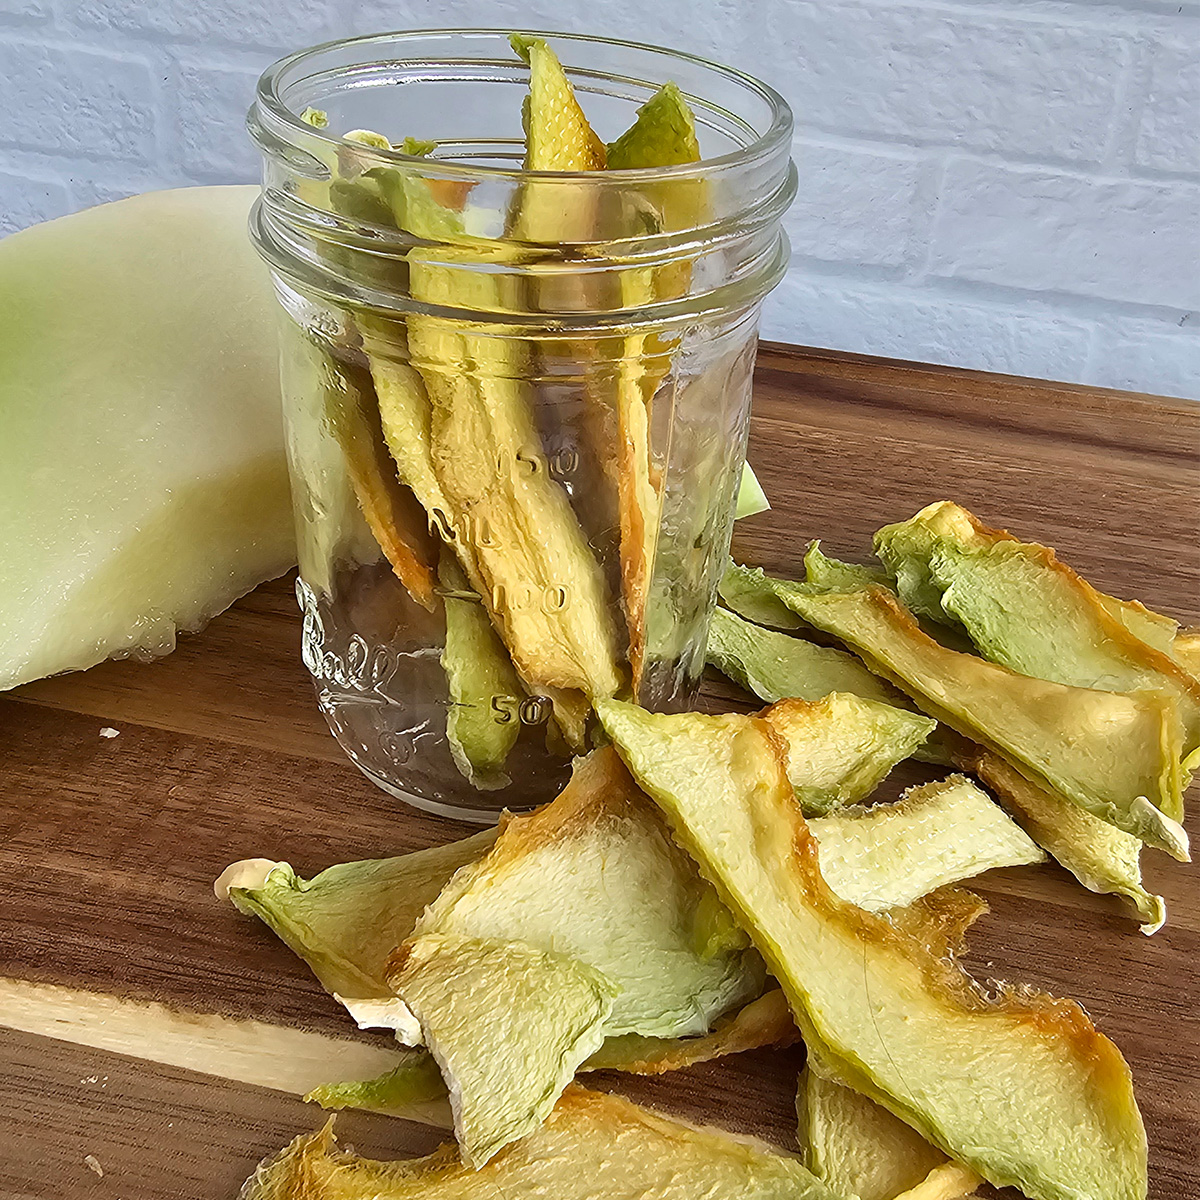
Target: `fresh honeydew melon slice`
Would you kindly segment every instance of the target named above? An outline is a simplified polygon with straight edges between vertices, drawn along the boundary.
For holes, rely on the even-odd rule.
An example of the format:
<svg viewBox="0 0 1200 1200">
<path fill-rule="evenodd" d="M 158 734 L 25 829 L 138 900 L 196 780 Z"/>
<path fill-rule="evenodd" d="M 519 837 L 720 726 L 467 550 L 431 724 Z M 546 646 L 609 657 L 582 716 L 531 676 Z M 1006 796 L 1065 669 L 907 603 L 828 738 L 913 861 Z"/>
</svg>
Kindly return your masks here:
<svg viewBox="0 0 1200 1200">
<path fill-rule="evenodd" d="M 640 1200 L 821 1200 L 846 1200 L 811 1175 L 796 1157 L 782 1154 L 762 1144 L 711 1129 L 698 1129 L 655 1114 L 622 1098 L 572 1086 L 558 1102 L 545 1125 L 476 1172 L 460 1161 L 454 1146 L 445 1146 L 427 1158 L 385 1162 L 369 1160 L 336 1148 L 332 1127 L 297 1138 L 281 1152 L 261 1164 L 241 1190 L 242 1200 L 441 1200 L 491 1200 L 542 1197 L 558 1200 L 595 1200 L 597 1196 L 636 1197 Z"/>
<path fill-rule="evenodd" d="M 1047 858 L 1034 841 L 975 784 L 961 775 L 908 790 L 898 802 L 866 808 L 850 808 L 810 820 L 809 829 L 818 841 L 821 875 L 838 896 L 872 912 L 908 905 L 937 888 L 956 883 L 993 868 L 1035 864 Z"/>
<path fill-rule="evenodd" d="M 0 243 L 0 556 L 0 688 L 59 672 L 85 668 L 114 655 L 151 656 L 171 651 L 178 631 L 197 630 L 239 596 L 295 564 L 295 543 L 282 434 L 274 302 L 269 276 L 246 236 L 247 215 L 257 187 L 196 188 L 152 193 L 109 204 L 12 234 Z"/>
<path fill-rule="evenodd" d="M 1078 1005 L 1025 990 L 1008 990 L 989 1002 L 952 961 L 935 959 L 926 946 L 886 920 L 837 899 L 819 874 L 819 851 L 794 800 L 777 737 L 761 720 L 740 715 L 652 714 L 622 701 L 598 703 L 597 714 L 635 778 L 662 808 L 679 842 L 692 854 L 750 935 L 787 996 L 807 1045 L 848 1084 L 883 1105 L 952 1157 L 998 1186 L 1017 1186 L 1032 1200 L 1144 1200 L 1147 1188 L 1147 1144 L 1128 1065 Z"/>
</svg>

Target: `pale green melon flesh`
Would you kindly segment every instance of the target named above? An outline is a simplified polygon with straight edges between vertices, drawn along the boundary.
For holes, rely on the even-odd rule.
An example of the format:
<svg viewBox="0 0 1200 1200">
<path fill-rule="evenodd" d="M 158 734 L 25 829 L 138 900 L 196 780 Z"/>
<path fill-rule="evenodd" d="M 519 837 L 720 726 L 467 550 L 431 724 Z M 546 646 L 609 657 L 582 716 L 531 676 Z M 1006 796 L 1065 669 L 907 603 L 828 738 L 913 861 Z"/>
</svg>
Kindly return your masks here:
<svg viewBox="0 0 1200 1200">
<path fill-rule="evenodd" d="M 94 664 L 114 654 L 156 654 L 172 650 L 177 630 L 197 630 L 238 596 L 295 563 L 295 545 L 282 436 L 274 309 L 268 273 L 248 242 L 245 220 L 257 188 L 232 186 L 153 193 L 97 208 L 14 234 L 0 243 L 0 557 L 0 688 Z"/>
</svg>

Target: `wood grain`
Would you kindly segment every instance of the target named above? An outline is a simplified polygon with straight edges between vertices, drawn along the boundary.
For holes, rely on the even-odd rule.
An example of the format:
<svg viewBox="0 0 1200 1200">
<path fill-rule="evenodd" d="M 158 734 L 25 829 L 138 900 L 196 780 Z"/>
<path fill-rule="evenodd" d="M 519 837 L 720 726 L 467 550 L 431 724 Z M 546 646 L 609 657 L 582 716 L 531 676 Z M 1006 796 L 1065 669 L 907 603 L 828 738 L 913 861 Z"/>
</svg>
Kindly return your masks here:
<svg viewBox="0 0 1200 1200">
<path fill-rule="evenodd" d="M 271 934 L 214 899 L 210 882 L 229 861 L 252 855 L 286 858 L 305 874 L 350 858 L 396 853 L 465 835 L 470 829 L 405 808 L 373 787 L 345 760 L 324 727 L 298 654 L 299 626 L 289 578 L 263 586 L 159 663 L 113 663 L 24 687 L 0 701 L 0 867 L 5 901 L 0 924 L 0 973 L 336 1033 L 347 1031 L 343 1013 Z M 990 522 L 1047 542 L 1106 591 L 1138 598 L 1187 622 L 1200 622 L 1200 405 L 792 348 L 767 347 L 760 356 L 750 456 L 775 508 L 738 526 L 736 555 L 780 573 L 798 573 L 806 540 L 819 535 L 836 555 L 866 559 L 872 530 L 937 498 L 954 497 Z M 257 1158 L 321 1119 L 294 1097 L 0 1029 L 0 1197 L 226 1198 Z M 972 932 L 970 965 L 979 977 L 1021 980 L 1080 999 L 1133 1065 L 1152 1146 L 1151 1194 L 1156 1200 L 1200 1194 L 1200 892 L 1190 868 L 1151 854 L 1146 874 L 1171 905 L 1170 925 L 1153 939 L 1142 938 L 1112 898 L 1093 897 L 1055 866 L 989 873 L 978 882 L 994 910 Z M 791 1145 L 797 1052 L 749 1055 L 654 1080 L 594 1079 L 645 1102 Z M 365 1152 L 386 1155 L 426 1151 L 437 1137 L 421 1127 L 357 1115 L 343 1122 L 345 1135 Z M 710 707 L 748 703 L 732 686 L 715 680 L 705 693 Z M 907 766 L 888 782 L 892 790 L 930 774 Z M 103 1166 L 103 1179 L 83 1164 L 89 1153 Z"/>
</svg>

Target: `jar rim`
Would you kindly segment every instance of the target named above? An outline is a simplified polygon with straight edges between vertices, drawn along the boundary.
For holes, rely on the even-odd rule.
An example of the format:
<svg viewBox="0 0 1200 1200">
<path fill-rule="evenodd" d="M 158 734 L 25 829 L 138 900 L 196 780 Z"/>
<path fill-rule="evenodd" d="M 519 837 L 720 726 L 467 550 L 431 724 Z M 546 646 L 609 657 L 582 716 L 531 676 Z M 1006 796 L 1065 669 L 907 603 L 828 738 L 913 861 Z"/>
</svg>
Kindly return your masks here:
<svg viewBox="0 0 1200 1200">
<path fill-rule="evenodd" d="M 691 64 L 740 85 L 769 105 L 771 124 L 755 140 L 735 150 L 693 162 L 660 167 L 609 169 L 604 174 L 614 183 L 642 183 L 666 178 L 685 179 L 723 169 L 748 165 L 776 154 L 791 138 L 793 123 L 791 108 L 780 92 L 745 72 L 695 54 L 653 44 L 587 34 L 532 30 L 517 30 L 523 36 L 632 49 Z M 255 105 L 268 112 L 282 128 L 294 132 L 307 143 L 324 143 L 334 149 L 349 147 L 361 151 L 361 146 L 309 124 L 283 100 L 281 82 L 296 66 L 336 49 L 444 36 L 508 38 L 514 30 L 482 27 L 443 27 L 376 33 L 320 43 L 282 57 L 264 71 L 257 84 Z M 595 172 L 541 170 L 457 162 L 451 159 L 438 159 L 439 175 L 471 180 L 594 179 Z M 372 147 L 372 156 L 412 168 L 429 168 L 430 159 L 396 150 Z"/>
</svg>

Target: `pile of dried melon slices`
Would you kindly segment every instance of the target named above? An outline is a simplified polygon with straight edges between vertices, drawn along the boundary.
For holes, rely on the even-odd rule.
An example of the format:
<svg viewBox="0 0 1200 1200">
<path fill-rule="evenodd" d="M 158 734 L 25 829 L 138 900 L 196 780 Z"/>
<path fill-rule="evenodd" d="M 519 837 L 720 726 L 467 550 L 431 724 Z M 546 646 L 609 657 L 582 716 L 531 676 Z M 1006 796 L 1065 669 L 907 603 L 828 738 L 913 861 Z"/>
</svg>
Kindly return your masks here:
<svg viewBox="0 0 1200 1200">
<path fill-rule="evenodd" d="M 225 872 L 217 889 L 282 937 L 362 1026 L 393 1029 L 399 1042 L 393 1068 L 376 1078 L 319 1087 L 309 1098 L 329 1109 L 355 1107 L 454 1126 L 455 1143 L 425 1159 L 376 1163 L 337 1148 L 330 1124 L 263 1163 L 244 1187 L 245 1200 L 527 1196 L 683 1198 L 770 1197 L 949 1200 L 987 1184 L 1016 1187 L 1033 1200 L 1135 1200 L 1147 1193 L 1147 1144 L 1126 1061 L 1076 1003 L 1010 984 L 985 992 L 955 960 L 985 903 L 959 885 L 986 869 L 1056 859 L 1091 890 L 1123 895 L 1150 934 L 1166 920 L 1163 900 L 1142 888 L 1138 860 L 1143 844 L 1187 858 L 1180 797 L 1200 745 L 1200 638 L 1139 604 L 1101 595 L 1045 548 L 986 527 L 958 505 L 942 501 L 875 535 L 876 567 L 836 562 L 811 546 L 802 582 L 731 564 L 711 631 L 710 662 L 771 705 L 758 714 L 656 714 L 616 699 L 597 704 L 607 742 L 576 760 L 572 781 L 552 803 L 466 840 L 397 858 L 342 864 L 304 881 L 287 864 L 248 859 Z M 698 1130 L 574 1082 L 595 1069 L 657 1074 L 726 1054 L 800 1040 L 808 1056 L 798 1087 L 800 1156 L 711 1129 Z M 958 770 L 891 803 L 870 803 L 873 790 L 897 762 L 914 755 Z"/>
</svg>

